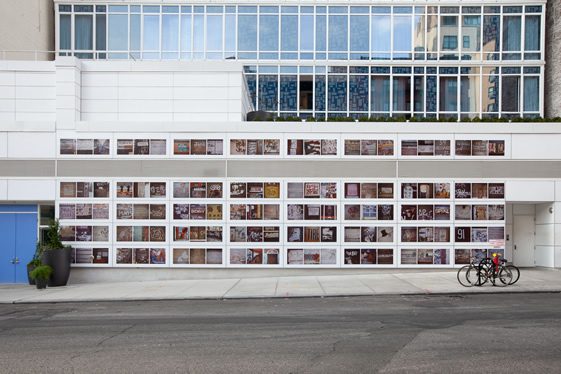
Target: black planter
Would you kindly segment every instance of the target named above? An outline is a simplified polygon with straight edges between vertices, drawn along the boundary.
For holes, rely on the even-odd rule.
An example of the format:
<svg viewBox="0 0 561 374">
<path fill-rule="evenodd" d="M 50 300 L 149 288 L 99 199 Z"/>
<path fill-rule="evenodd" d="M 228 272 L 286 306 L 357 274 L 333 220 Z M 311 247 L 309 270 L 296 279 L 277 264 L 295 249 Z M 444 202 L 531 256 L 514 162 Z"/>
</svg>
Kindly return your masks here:
<svg viewBox="0 0 561 374">
<path fill-rule="evenodd" d="M 45 250 L 42 255 L 42 263 L 51 266 L 53 269 L 53 273 L 48 283 L 49 287 L 65 286 L 68 281 L 70 273 L 71 253 L 71 248 L 64 248 L 62 249 L 53 249 Z"/>
<path fill-rule="evenodd" d="M 35 268 L 35 266 L 33 265 L 27 265 L 27 274 L 29 285 L 35 285 L 36 283 L 36 281 L 35 280 L 31 278 L 30 274 Z"/>
<path fill-rule="evenodd" d="M 44 279 L 36 279 L 35 283 L 38 290 L 39 289 L 46 289 L 48 281 Z"/>
</svg>

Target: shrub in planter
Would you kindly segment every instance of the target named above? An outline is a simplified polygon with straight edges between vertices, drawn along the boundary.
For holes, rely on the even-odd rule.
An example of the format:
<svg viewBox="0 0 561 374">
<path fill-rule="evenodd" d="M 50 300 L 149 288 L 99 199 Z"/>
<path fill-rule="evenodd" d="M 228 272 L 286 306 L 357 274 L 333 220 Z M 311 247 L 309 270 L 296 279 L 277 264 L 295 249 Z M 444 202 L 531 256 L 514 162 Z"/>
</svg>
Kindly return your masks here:
<svg viewBox="0 0 561 374">
<path fill-rule="evenodd" d="M 46 265 L 41 265 L 36 267 L 32 272 L 31 270 L 30 277 L 35 281 L 37 289 L 45 289 L 50 278 L 53 272 L 53 270 L 50 266 Z"/>
<path fill-rule="evenodd" d="M 70 273 L 71 251 L 71 247 L 63 245 L 60 235 L 60 225 L 58 220 L 52 220 L 46 233 L 46 239 L 42 245 L 41 258 L 43 264 L 48 265 L 53 268 L 53 273 L 48 283 L 49 287 L 65 286 L 68 281 Z"/>
<path fill-rule="evenodd" d="M 36 246 L 36 250 L 34 255 L 32 259 L 27 265 L 27 272 L 29 285 L 35 285 L 35 280 L 31 278 L 30 273 L 37 267 L 41 265 L 42 265 L 41 256 L 42 248 L 39 242 L 37 242 Z"/>
</svg>

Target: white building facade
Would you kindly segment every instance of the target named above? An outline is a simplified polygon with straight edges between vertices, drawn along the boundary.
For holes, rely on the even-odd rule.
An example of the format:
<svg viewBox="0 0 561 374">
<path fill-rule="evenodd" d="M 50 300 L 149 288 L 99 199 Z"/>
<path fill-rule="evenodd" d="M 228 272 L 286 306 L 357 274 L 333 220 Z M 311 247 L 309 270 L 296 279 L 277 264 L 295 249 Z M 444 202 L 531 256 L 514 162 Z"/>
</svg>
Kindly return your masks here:
<svg viewBox="0 0 561 374">
<path fill-rule="evenodd" d="M 139 1 L 115 4 L 98 1 L 56 1 L 55 6 L 57 58 L 53 61 L 0 61 L 0 189 L 2 233 L 15 239 L 6 243 L 1 260 L 16 270 L 35 250 L 17 242 L 20 237 L 39 239 L 50 216 L 60 220 L 64 242 L 73 247 L 73 281 L 94 281 L 294 273 L 322 269 L 335 272 L 399 267 L 452 268 L 498 251 L 519 266 L 561 267 L 561 161 L 559 123 L 535 120 L 544 116 L 544 66 L 545 2 L 516 1 L 488 4 L 458 1 L 432 6 L 423 2 L 387 2 L 263 4 L 252 3 L 168 4 Z M 247 122 L 247 114 L 257 109 L 276 114 L 278 121 Z M 18 231 L 17 221 L 24 214 L 36 217 L 36 226 Z M 2 282 L 20 281 L 21 271 L 6 272 Z"/>
</svg>

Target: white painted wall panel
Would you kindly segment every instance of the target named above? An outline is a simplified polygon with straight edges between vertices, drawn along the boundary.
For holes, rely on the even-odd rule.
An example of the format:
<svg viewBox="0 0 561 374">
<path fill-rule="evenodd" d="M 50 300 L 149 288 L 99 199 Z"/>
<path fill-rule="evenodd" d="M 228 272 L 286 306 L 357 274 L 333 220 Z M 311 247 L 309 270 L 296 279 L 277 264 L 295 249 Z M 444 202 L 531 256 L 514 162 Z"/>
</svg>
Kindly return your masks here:
<svg viewBox="0 0 561 374">
<path fill-rule="evenodd" d="M 52 180 L 8 180 L 8 187 L 7 185 L 8 193 L 7 200 L 24 201 L 30 201 L 45 200 L 50 201 L 55 200 L 56 194 L 56 184 L 54 179 Z"/>
<path fill-rule="evenodd" d="M 95 72 L 90 71 L 86 72 L 82 72 L 82 87 L 107 87 L 118 86 L 119 82 L 119 74 L 116 72 Z"/>
<path fill-rule="evenodd" d="M 5 85 L 15 86 L 15 72 L 13 71 L 0 71 L 0 86 Z"/>
<path fill-rule="evenodd" d="M 173 74 L 166 72 L 162 73 L 158 72 L 119 72 L 119 85 L 123 87 L 127 86 L 130 87 L 158 87 L 156 86 L 164 87 L 168 87 L 172 86 L 172 78 Z"/>
<path fill-rule="evenodd" d="M 561 144 L 561 134 L 512 134 L 512 159 L 557 159 L 561 158 L 561 147 L 558 146 Z"/>
<path fill-rule="evenodd" d="M 0 120 L 3 121 L 15 121 L 15 114 L 13 111 L 9 112 L 4 112 L 0 111 Z"/>
<path fill-rule="evenodd" d="M 119 91 L 118 87 L 106 86 L 100 87 L 102 86 L 82 86 L 81 96 L 82 100 L 96 100 L 100 99 L 107 100 L 117 100 L 119 96 Z"/>
<path fill-rule="evenodd" d="M 507 181 L 505 184 L 505 199 L 509 202 L 551 202 L 555 200 L 555 196 L 554 192 L 555 186 L 553 181 L 523 181 L 518 180 L 514 181 Z"/>
<path fill-rule="evenodd" d="M 8 192 L 8 181 L 6 180 L 0 180 L 0 200 L 7 200 L 8 195 L 7 190 Z"/>
<path fill-rule="evenodd" d="M 211 73 L 197 72 L 183 73 L 179 72 L 174 74 L 174 82 L 175 86 L 188 86 L 192 87 L 195 86 L 208 87 L 212 86 L 219 87 L 228 87 L 228 77 L 227 73 L 217 73 L 215 72 Z"/>
<path fill-rule="evenodd" d="M 30 121 L 34 122 L 38 121 L 42 122 L 47 121 L 53 121 L 53 122 L 57 120 L 55 111 L 51 111 L 47 112 L 15 112 L 15 121 Z"/>
<path fill-rule="evenodd" d="M 40 86 L 36 87 L 24 86 L 15 86 L 15 95 L 16 99 L 26 99 L 47 100 L 51 100 L 55 99 L 56 95 L 56 90 L 54 86 Z"/>
<path fill-rule="evenodd" d="M 16 100 L 16 112 L 54 112 L 55 110 L 56 101 L 53 97 L 52 99 L 32 100 L 28 99 L 24 99 Z"/>
<path fill-rule="evenodd" d="M 15 100 L 13 99 L 0 99 L 0 112 L 15 112 Z"/>
<path fill-rule="evenodd" d="M 2 132 L 1 134 L 0 132 L 0 158 L 4 158 L 7 157 L 7 134 L 6 132 Z"/>
<path fill-rule="evenodd" d="M 554 214 L 550 213 L 550 209 L 553 209 L 553 203 L 547 203 L 543 204 L 537 204 L 535 208 L 536 212 L 536 224 L 553 224 L 554 222 Z"/>
<path fill-rule="evenodd" d="M 172 121 L 174 120 L 173 116 L 171 112 L 166 113 L 162 112 L 163 113 L 134 112 L 126 113 L 122 112 L 124 113 L 119 113 L 119 120 L 126 121 Z"/>
<path fill-rule="evenodd" d="M 173 97 L 173 89 L 170 85 L 169 87 L 119 87 L 118 92 L 118 98 L 121 100 L 131 100 L 138 99 L 171 100 Z"/>
<path fill-rule="evenodd" d="M 554 250 L 554 266 L 557 268 L 561 268 L 561 247 L 557 246 L 556 246 Z"/>
<path fill-rule="evenodd" d="M 44 86 L 49 86 L 54 87 L 56 83 L 56 79 L 54 71 L 52 72 L 15 72 L 15 82 L 16 86 L 29 86 L 33 87 Z"/>
<path fill-rule="evenodd" d="M 535 245 L 548 246 L 554 246 L 554 224 L 546 224 L 544 225 L 536 224 L 535 228 L 536 232 L 535 241 Z"/>
<path fill-rule="evenodd" d="M 56 153 L 55 140 L 55 134 L 53 133 L 14 132 L 8 134 L 8 157 L 13 158 L 54 158 Z"/>
<path fill-rule="evenodd" d="M 186 99 L 199 99 L 203 98 L 216 99 L 225 99 L 230 98 L 230 89 L 226 89 L 222 87 L 173 87 L 173 98 L 177 100 Z"/>
<path fill-rule="evenodd" d="M 169 100 L 119 100 L 119 111 L 122 113 L 138 112 L 147 113 L 164 113 L 168 112 L 171 113 L 172 109 L 172 102 Z"/>
<path fill-rule="evenodd" d="M 11 99 L 15 98 L 15 92 L 16 90 L 15 86 L 1 86 L 0 84 L 0 99 Z"/>
<path fill-rule="evenodd" d="M 208 113 L 212 113 L 221 112 L 226 113 L 228 110 L 228 100 L 176 100 L 175 105 L 175 110 L 178 112 Z"/>
<path fill-rule="evenodd" d="M 555 266 L 554 265 L 554 246 L 536 246 L 534 254 L 535 266 L 551 267 Z"/>
<path fill-rule="evenodd" d="M 81 108 L 82 112 L 91 113 L 101 113 L 99 114 L 108 113 L 117 113 L 119 108 L 119 103 L 115 100 L 103 100 L 100 99 L 96 100 L 82 100 L 81 104 Z"/>
</svg>

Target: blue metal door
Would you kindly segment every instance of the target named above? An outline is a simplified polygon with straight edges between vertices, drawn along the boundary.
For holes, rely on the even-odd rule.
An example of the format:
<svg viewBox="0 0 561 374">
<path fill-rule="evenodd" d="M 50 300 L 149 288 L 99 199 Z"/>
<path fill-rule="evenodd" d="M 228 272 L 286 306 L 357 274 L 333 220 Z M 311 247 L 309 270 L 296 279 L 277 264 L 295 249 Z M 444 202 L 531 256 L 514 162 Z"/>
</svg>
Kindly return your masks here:
<svg viewBox="0 0 561 374">
<path fill-rule="evenodd" d="M 0 205 L 0 283 L 22 283 L 27 282 L 27 272 L 26 265 L 32 258 L 35 251 L 37 239 L 37 205 Z"/>
<path fill-rule="evenodd" d="M 16 233 L 15 226 L 16 228 L 15 214 L 4 214 L 0 213 L 0 283 L 14 283 L 15 281 L 16 268 L 12 262 L 14 262 L 15 254 L 15 237 Z"/>
</svg>

